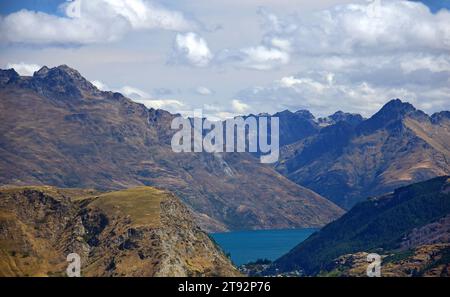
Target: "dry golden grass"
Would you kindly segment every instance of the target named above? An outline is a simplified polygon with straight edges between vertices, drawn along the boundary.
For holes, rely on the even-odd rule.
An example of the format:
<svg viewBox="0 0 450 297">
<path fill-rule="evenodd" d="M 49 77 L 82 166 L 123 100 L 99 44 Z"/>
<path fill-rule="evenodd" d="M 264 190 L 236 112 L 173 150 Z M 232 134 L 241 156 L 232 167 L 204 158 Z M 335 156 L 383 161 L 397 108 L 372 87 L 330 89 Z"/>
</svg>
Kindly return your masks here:
<svg viewBox="0 0 450 297">
<path fill-rule="evenodd" d="M 33 235 L 33 227 L 28 226 L 20 221 L 15 214 L 3 211 L 0 211 L 0 225 L 8 226 L 8 230 L 13 233 L 0 240 L 0 277 L 11 276 L 47 276 L 55 274 L 60 271 L 62 271 L 65 264 L 65 260 L 59 253 L 59 252 L 50 245 L 45 238 L 37 237 Z"/>
<path fill-rule="evenodd" d="M 404 120 L 406 126 L 410 129 L 419 137 L 429 144 L 438 151 L 445 155 L 449 155 L 450 153 L 449 147 L 450 143 L 448 137 L 447 139 L 448 132 L 445 127 L 436 126 L 429 124 L 420 123 L 410 118 Z"/>
<path fill-rule="evenodd" d="M 98 196 L 88 205 L 92 207 L 97 207 L 103 210 L 107 214 L 113 216 L 124 216 L 130 218 L 133 226 L 147 226 L 156 227 L 160 226 L 160 202 L 168 195 L 166 192 L 150 187 L 139 187 L 135 188 L 105 193 Z"/>
</svg>

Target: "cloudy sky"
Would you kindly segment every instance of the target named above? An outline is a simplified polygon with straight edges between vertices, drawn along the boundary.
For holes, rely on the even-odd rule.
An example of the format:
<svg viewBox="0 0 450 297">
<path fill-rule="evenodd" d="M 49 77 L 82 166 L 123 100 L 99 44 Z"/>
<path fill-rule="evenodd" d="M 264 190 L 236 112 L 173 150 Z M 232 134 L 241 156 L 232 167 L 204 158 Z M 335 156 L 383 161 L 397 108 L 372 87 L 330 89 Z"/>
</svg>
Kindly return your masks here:
<svg viewBox="0 0 450 297">
<path fill-rule="evenodd" d="M 30 75 L 42 65 L 53 66 L 65 64 L 77 69 L 100 89 L 118 91 L 150 107 L 161 108 L 184 113 L 200 107 L 210 116 L 225 117 L 238 114 L 308 109 L 320 117 L 341 110 L 370 116 L 391 98 L 400 98 L 429 113 L 450 109 L 450 1 L 342 0 L 164 0 L 92 0 L 86 1 L 42 0 L 6 1 L 0 1 L 0 68 L 15 68 L 21 75 Z"/>
</svg>

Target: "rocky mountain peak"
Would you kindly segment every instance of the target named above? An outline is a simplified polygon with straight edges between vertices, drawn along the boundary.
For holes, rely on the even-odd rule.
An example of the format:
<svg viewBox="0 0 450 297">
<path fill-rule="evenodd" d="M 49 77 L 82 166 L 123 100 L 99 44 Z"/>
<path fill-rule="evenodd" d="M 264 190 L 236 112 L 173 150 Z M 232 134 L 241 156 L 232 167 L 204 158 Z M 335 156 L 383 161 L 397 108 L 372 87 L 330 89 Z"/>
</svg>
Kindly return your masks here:
<svg viewBox="0 0 450 297">
<path fill-rule="evenodd" d="M 76 87 L 78 89 L 86 91 L 93 91 L 97 90 L 93 85 L 80 74 L 77 70 L 73 69 L 66 65 L 62 65 L 53 68 L 49 68 L 45 66 L 41 68 L 41 69 L 34 73 L 33 78 L 47 83 L 51 86 L 59 86 L 63 85 Z"/>
<path fill-rule="evenodd" d="M 295 114 L 304 118 L 307 119 L 313 120 L 315 118 L 313 114 L 310 111 L 306 110 L 299 110 L 295 112 Z"/>
<path fill-rule="evenodd" d="M 293 114 L 290 110 L 286 109 L 285 110 L 275 113 L 281 116 L 282 115 L 284 115 L 289 116 Z"/>
<path fill-rule="evenodd" d="M 272 115 L 279 118 L 280 124 L 280 144 L 283 145 L 293 143 L 299 140 L 307 137 L 317 132 L 318 128 L 316 123 L 314 121 L 314 116 L 310 112 L 306 110 L 302 110 L 294 112 L 286 110 L 279 112 Z"/>
<path fill-rule="evenodd" d="M 346 113 L 340 110 L 338 111 L 337 111 L 333 114 L 330 116 L 330 118 L 337 119 L 345 117 L 346 115 L 350 115 L 350 113 Z"/>
<path fill-rule="evenodd" d="M 56 67 L 50 68 L 44 66 L 39 70 L 35 72 L 30 82 L 30 87 L 42 94 L 47 95 L 66 98 L 96 97 L 102 93 L 92 84 L 87 80 L 76 70 L 66 65 L 61 65 Z"/>
<path fill-rule="evenodd" d="M 277 116 L 281 118 L 295 119 L 308 120 L 312 120 L 314 119 L 314 115 L 312 114 L 307 110 L 299 110 L 295 112 L 290 111 L 290 110 L 287 109 L 280 112 L 275 113 L 273 116 Z"/>
<path fill-rule="evenodd" d="M 407 102 L 403 102 L 399 99 L 393 99 L 387 103 L 376 113 L 370 118 L 359 125 L 359 131 L 363 133 L 370 133 L 378 129 L 385 128 L 399 122 L 409 115 L 426 116 L 423 112 L 419 111 L 411 104 Z"/>
<path fill-rule="evenodd" d="M 50 70 L 47 66 L 42 66 L 44 67 L 41 67 L 38 71 L 34 72 L 33 76 L 36 77 L 42 77 L 47 75 Z"/>
<path fill-rule="evenodd" d="M 13 69 L 8 69 L 6 70 L 0 69 L 0 86 L 3 86 L 19 78 L 20 77 L 18 73 Z"/>
<path fill-rule="evenodd" d="M 69 77 L 73 79 L 80 80 L 85 80 L 78 71 L 64 64 L 53 68 L 49 68 L 46 66 L 44 66 L 39 70 L 34 73 L 33 77 L 38 78 L 42 78 L 54 76 L 64 76 Z"/>
<path fill-rule="evenodd" d="M 345 121 L 351 123 L 358 123 L 363 121 L 363 117 L 359 114 L 353 113 L 349 113 L 341 111 L 338 111 L 333 114 L 329 117 L 332 119 L 336 122 L 341 121 Z"/>
<path fill-rule="evenodd" d="M 355 126 L 361 123 L 364 119 L 361 115 L 352 113 L 349 113 L 341 111 L 338 111 L 333 114 L 329 116 L 317 119 L 318 124 L 323 127 L 335 124 L 339 122 L 345 122 L 353 126 Z"/>
<path fill-rule="evenodd" d="M 410 112 L 412 112 L 416 110 L 414 106 L 411 104 L 407 102 L 402 102 L 399 98 L 391 100 L 390 101 L 386 103 L 376 115 L 379 114 L 393 115 L 397 114 L 400 115 L 404 115 Z"/>
<path fill-rule="evenodd" d="M 434 123 L 438 123 L 447 120 L 447 121 L 450 120 L 450 111 L 440 111 L 442 112 L 437 112 L 432 115 L 431 118 Z"/>
</svg>

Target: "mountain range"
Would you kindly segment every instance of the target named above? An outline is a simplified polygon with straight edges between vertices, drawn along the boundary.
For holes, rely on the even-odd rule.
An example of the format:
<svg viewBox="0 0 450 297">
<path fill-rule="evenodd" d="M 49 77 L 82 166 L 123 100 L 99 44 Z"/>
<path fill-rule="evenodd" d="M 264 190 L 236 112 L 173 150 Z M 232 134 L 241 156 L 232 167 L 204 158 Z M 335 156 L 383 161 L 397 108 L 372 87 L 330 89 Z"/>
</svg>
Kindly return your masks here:
<svg viewBox="0 0 450 297">
<path fill-rule="evenodd" d="M 327 119 L 309 120 L 314 125 L 323 127 L 312 133 L 282 147 L 280 161 L 274 166 L 278 171 L 296 183 L 311 189 L 346 209 L 369 196 L 374 196 L 389 192 L 401 186 L 443 175 L 450 174 L 450 111 L 437 112 L 430 116 L 411 105 L 398 99 L 390 101 L 371 117 L 366 120 L 357 115 L 338 113 Z"/>
<path fill-rule="evenodd" d="M 343 210 L 320 195 L 291 181 L 277 172 L 270 166 L 262 164 L 250 153 L 226 153 L 222 154 L 194 153 L 177 154 L 172 151 L 170 143 L 174 130 L 169 129 L 172 119 L 177 116 L 166 111 L 150 109 L 125 97 L 119 93 L 100 91 L 71 67 L 63 65 L 54 68 L 43 67 L 32 76 L 19 76 L 13 69 L 0 71 L 0 115 L 2 122 L 0 129 L 0 185 L 48 185 L 60 187 L 94 188 L 101 190 L 114 190 L 138 186 L 153 186 L 169 190 L 179 196 L 193 212 L 197 221 L 207 231 L 225 230 L 312 227 L 322 226 L 342 215 Z"/>
<path fill-rule="evenodd" d="M 32 76 L 21 76 L 12 69 L 0 71 L 0 259 L 2 275 L 61 275 L 66 264 L 65 255 L 72 250 L 78 250 L 85 262 L 84 273 L 91 276 L 148 275 L 195 276 L 240 275 L 217 245 L 204 232 L 236 230 L 324 227 L 271 265 L 266 274 L 295 272 L 305 275 L 363 275 L 368 252 L 380 252 L 389 275 L 448 275 L 449 238 L 450 112 L 444 111 L 429 115 L 398 99 L 391 100 L 370 118 L 340 111 L 326 117 L 316 118 L 308 110 L 282 111 L 274 114 L 280 121 L 280 160 L 274 164 L 261 164 L 257 153 L 174 153 L 170 142 L 175 131 L 170 128 L 172 120 L 180 115 L 146 107 L 118 93 L 99 90 L 75 69 L 62 65 L 54 68 L 43 67 Z"/>
</svg>

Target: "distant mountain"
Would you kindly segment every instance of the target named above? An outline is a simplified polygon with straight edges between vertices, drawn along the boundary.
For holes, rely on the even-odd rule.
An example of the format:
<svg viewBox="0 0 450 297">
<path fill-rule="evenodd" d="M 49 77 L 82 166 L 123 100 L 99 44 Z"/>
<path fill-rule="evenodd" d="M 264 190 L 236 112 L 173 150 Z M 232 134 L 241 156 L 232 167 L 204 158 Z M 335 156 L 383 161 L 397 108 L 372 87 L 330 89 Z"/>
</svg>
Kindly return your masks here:
<svg viewBox="0 0 450 297">
<path fill-rule="evenodd" d="M 119 189 L 144 185 L 160 187 L 174 192 L 193 210 L 197 220 L 205 230 L 224 230 L 303 227 L 321 226 L 339 217 L 344 212 L 331 202 L 317 194 L 292 182 L 248 153 L 209 154 L 205 153 L 174 153 L 169 145 L 174 131 L 169 128 L 174 115 L 162 110 L 147 109 L 144 105 L 136 103 L 118 93 L 100 91 L 73 69 L 64 65 L 50 69 L 44 66 L 31 77 L 21 77 L 13 70 L 1 70 L 0 76 L 0 184 L 25 185 L 50 185 L 62 187 L 94 188 L 104 190 Z"/>
<path fill-rule="evenodd" d="M 319 129 L 314 117 L 309 111 L 305 110 L 300 110 L 296 112 L 292 112 L 288 110 L 284 110 L 286 111 L 279 112 L 272 115 L 279 118 L 280 126 L 280 146 L 290 144 L 300 140 L 317 133 Z"/>
<path fill-rule="evenodd" d="M 378 112 L 368 119 L 364 120 L 358 116 L 351 116 L 352 120 L 348 120 L 348 116 L 340 117 L 346 119 L 324 127 L 315 134 L 283 147 L 280 160 L 276 165 L 276 169 L 281 173 L 297 183 L 313 190 L 344 208 L 349 208 L 364 197 L 378 195 L 391 191 L 397 187 L 443 175 L 450 174 L 450 113 L 446 111 L 429 116 L 423 112 L 414 108 L 411 104 L 396 99 L 389 102 Z"/>
<path fill-rule="evenodd" d="M 339 122 L 346 122 L 352 125 L 357 125 L 363 121 L 364 119 L 361 115 L 357 114 L 343 112 L 341 111 L 337 111 L 337 112 L 327 117 L 319 118 L 317 119 L 317 123 L 321 126 L 326 126 L 335 124 Z"/>
<path fill-rule="evenodd" d="M 66 258 L 70 253 L 76 253 L 81 257 L 81 276 L 236 276 L 240 275 L 225 255 L 194 222 L 189 211 L 173 194 L 149 187 L 144 187 L 105 193 L 92 190 L 72 189 L 61 189 L 45 186 L 38 187 L 0 187 L 0 276 L 65 276 L 68 265 Z"/>
<path fill-rule="evenodd" d="M 283 110 L 285 111 L 278 112 L 271 115 L 267 114 L 260 114 L 256 115 L 252 114 L 243 117 L 245 118 L 251 116 L 255 117 L 266 116 L 279 117 L 279 140 L 280 146 L 287 146 L 311 136 L 317 135 L 322 127 L 333 125 L 340 122 L 344 122 L 354 126 L 360 123 L 364 120 L 362 116 L 358 114 L 347 113 L 339 111 L 327 117 L 317 118 L 310 112 L 307 110 L 300 110 L 293 112 L 289 110 Z"/>
<path fill-rule="evenodd" d="M 401 276 L 422 275 L 450 275 L 450 176 L 444 176 L 397 189 L 392 193 L 376 198 L 369 199 L 356 205 L 348 212 L 337 220 L 329 224 L 274 262 L 270 270 L 273 274 L 276 271 L 280 273 L 294 271 L 299 271 L 308 275 L 324 274 L 333 275 L 365 275 L 368 263 L 365 256 L 372 251 L 383 256 L 383 271 L 389 275 Z"/>
</svg>

